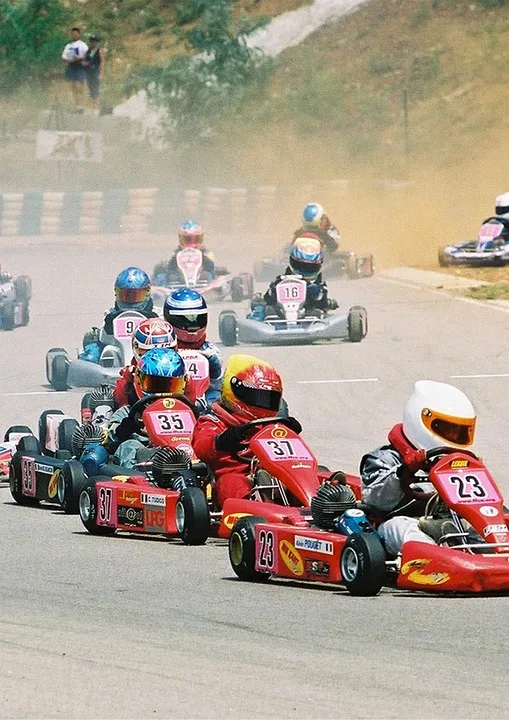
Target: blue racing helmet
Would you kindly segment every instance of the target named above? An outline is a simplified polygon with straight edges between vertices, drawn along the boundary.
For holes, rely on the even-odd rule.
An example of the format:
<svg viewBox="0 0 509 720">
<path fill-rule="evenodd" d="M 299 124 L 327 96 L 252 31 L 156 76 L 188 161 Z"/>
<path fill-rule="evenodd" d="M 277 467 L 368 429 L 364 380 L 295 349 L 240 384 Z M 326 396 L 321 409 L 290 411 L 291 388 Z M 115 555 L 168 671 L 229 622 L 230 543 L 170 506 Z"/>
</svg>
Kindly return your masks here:
<svg viewBox="0 0 509 720">
<path fill-rule="evenodd" d="M 319 203 L 308 203 L 303 210 L 302 215 L 302 219 L 304 227 L 311 228 L 315 228 L 328 229 L 330 223 L 323 207 Z"/>
<path fill-rule="evenodd" d="M 200 344 L 205 341 L 208 317 L 207 305 L 202 295 L 195 290 L 188 288 L 183 288 L 174 291 L 166 298 L 163 309 L 164 319 L 172 325 L 179 342 L 185 344 L 190 343 L 194 345 Z"/>
<path fill-rule="evenodd" d="M 323 254 L 319 238 L 309 233 L 306 235 L 299 236 L 294 242 L 290 250 L 289 263 L 290 268 L 294 274 L 300 275 L 307 280 L 315 280 L 319 274 L 321 270 L 323 262 Z"/>
<path fill-rule="evenodd" d="M 121 271 L 116 278 L 114 287 L 116 302 L 119 308 L 123 310 L 143 310 L 146 306 L 150 298 L 151 284 L 148 274 L 140 268 L 131 266 Z"/>
<path fill-rule="evenodd" d="M 154 348 L 145 353 L 138 362 L 135 373 L 134 385 L 138 397 L 153 394 L 163 394 L 182 393 L 185 385 L 185 365 L 181 356 L 174 350 L 170 348 Z"/>
</svg>

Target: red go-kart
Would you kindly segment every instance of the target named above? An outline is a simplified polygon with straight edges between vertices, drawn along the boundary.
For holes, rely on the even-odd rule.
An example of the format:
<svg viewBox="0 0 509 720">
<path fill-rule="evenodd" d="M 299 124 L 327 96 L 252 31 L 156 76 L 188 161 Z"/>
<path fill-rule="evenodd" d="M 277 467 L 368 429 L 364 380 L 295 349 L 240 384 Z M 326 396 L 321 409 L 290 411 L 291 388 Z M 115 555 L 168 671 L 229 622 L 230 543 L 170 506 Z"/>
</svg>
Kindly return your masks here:
<svg viewBox="0 0 509 720">
<path fill-rule="evenodd" d="M 428 500 L 426 520 L 436 520 L 443 529 L 436 539 L 437 545 L 412 541 L 405 543 L 401 555 L 396 558 L 388 558 L 378 534 L 370 526 L 363 532 L 346 535 L 323 530 L 309 523 L 304 527 L 291 516 L 277 523 L 254 517 L 240 519 L 234 526 L 229 543 L 230 562 L 239 579 L 255 581 L 279 576 L 296 580 L 344 584 L 352 595 L 374 595 L 393 578 L 398 588 L 424 591 L 473 593 L 509 591 L 509 515 L 496 484 L 483 462 L 472 453 L 444 447 L 428 451 L 429 478 L 433 491 Z"/>
</svg>

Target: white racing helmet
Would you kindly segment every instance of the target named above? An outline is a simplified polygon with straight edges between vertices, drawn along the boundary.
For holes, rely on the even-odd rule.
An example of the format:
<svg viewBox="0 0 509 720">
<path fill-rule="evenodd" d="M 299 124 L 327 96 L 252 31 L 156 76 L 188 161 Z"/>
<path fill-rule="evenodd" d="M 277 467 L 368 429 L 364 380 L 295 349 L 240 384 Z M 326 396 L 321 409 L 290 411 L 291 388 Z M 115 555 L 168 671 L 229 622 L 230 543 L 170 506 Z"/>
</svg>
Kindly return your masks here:
<svg viewBox="0 0 509 720">
<path fill-rule="evenodd" d="M 497 196 L 495 202 L 495 214 L 503 216 L 509 214 L 509 192 L 505 192 Z"/>
<path fill-rule="evenodd" d="M 405 407 L 403 418 L 403 433 L 412 445 L 419 449 L 430 450 L 436 447 L 443 446 L 466 448 L 472 445 L 474 438 L 476 415 L 471 402 L 461 390 L 449 384 L 426 380 L 422 380 L 415 383 L 414 390 Z"/>
</svg>

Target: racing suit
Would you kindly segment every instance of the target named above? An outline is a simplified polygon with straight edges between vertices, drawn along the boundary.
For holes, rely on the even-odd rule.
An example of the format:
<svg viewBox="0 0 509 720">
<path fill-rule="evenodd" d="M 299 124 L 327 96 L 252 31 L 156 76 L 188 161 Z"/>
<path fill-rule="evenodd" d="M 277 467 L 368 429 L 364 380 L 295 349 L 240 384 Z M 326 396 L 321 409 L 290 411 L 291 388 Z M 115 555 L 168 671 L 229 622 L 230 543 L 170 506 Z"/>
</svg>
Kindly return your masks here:
<svg viewBox="0 0 509 720">
<path fill-rule="evenodd" d="M 108 452 L 113 453 L 113 461 L 124 467 L 133 468 L 137 461 L 137 453 L 139 449 L 144 448 L 148 446 L 148 436 L 143 432 L 141 422 L 132 421 L 128 418 L 130 410 L 130 405 L 124 405 L 115 411 L 111 418 L 108 430 L 108 437 L 105 443 L 104 443 Z"/>
<path fill-rule="evenodd" d="M 296 230 L 294 234 L 294 240 L 307 233 L 311 232 L 319 238 L 324 249 L 329 253 L 336 252 L 339 248 L 340 237 L 339 232 L 335 226 L 331 225 L 327 230 L 313 227 L 306 227 L 304 226 Z"/>
<path fill-rule="evenodd" d="M 219 399 L 224 369 L 224 364 L 221 353 L 217 345 L 207 340 L 199 343 L 195 343 L 185 342 L 179 339 L 178 344 L 178 350 L 197 350 L 206 357 L 209 363 L 209 375 L 210 383 L 203 399 L 198 399 L 197 403 L 198 407 L 197 409 L 202 412 L 208 410 L 211 405 Z"/>
<path fill-rule="evenodd" d="M 314 281 L 306 281 L 307 285 L 306 290 L 306 298 L 304 306 L 306 314 L 314 314 L 336 309 L 338 305 L 337 301 L 328 298 L 328 290 L 326 282 L 323 279 L 320 273 Z M 258 320 L 263 321 L 267 315 L 282 315 L 278 310 L 278 304 L 276 292 L 276 286 L 281 280 L 283 276 L 279 275 L 270 285 L 264 296 L 258 295 L 254 296 L 251 302 L 251 318 Z M 285 275 L 292 275 L 293 272 L 289 266 L 285 271 Z"/>
<path fill-rule="evenodd" d="M 415 474 L 419 469 L 419 465 L 424 462 L 425 455 L 424 451 L 417 451 L 408 441 L 402 431 L 402 425 L 398 424 L 389 432 L 388 443 L 363 456 L 360 465 L 360 471 L 362 482 L 362 501 L 369 507 L 371 514 L 381 517 L 390 513 L 391 517 L 380 524 L 378 530 L 389 554 L 396 555 L 401 551 L 403 543 L 410 540 L 435 544 L 431 537 L 420 529 L 418 519 L 424 510 L 423 503 L 413 501 L 407 487 L 410 483 L 419 481 Z"/>
<path fill-rule="evenodd" d="M 225 409 L 221 404 L 216 402 L 212 405 L 211 412 L 198 418 L 193 433 L 192 446 L 198 458 L 208 464 L 214 473 L 213 500 L 220 510 L 227 498 L 245 498 L 249 496 L 252 486 L 247 476 L 250 468 L 250 460 L 243 460 L 230 450 L 217 448 L 218 437 L 230 428 L 239 427 L 244 423 Z"/>
<path fill-rule="evenodd" d="M 102 332 L 97 326 L 86 332 L 83 338 L 83 352 L 79 354 L 79 359 L 91 362 L 98 363 L 102 352 L 105 346 L 114 342 L 113 327 L 113 322 L 116 317 L 123 312 L 129 311 L 125 308 L 121 310 L 115 301 L 115 306 L 107 312 L 104 317 Z M 147 319 L 159 317 L 153 308 L 153 302 L 150 297 L 143 309 L 135 308 L 135 311 L 144 315 Z"/>
</svg>

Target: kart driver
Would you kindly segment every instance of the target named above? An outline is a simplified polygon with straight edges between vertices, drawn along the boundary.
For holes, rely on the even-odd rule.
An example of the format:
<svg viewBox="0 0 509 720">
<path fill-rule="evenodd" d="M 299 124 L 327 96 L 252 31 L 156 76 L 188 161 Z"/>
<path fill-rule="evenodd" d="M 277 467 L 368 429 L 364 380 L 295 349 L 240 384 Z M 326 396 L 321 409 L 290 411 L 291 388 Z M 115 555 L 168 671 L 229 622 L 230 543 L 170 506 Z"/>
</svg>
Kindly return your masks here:
<svg viewBox="0 0 509 720">
<path fill-rule="evenodd" d="M 139 268 L 131 266 L 121 271 L 117 277 L 114 284 L 115 298 L 115 304 L 105 315 L 102 329 L 95 327 L 85 333 L 83 340 L 83 352 L 79 354 L 79 359 L 91 362 L 98 363 L 103 348 L 114 341 L 113 330 L 113 320 L 121 313 L 129 310 L 138 312 L 149 318 L 159 317 L 153 308 L 150 279 L 146 272 Z"/>
<path fill-rule="evenodd" d="M 304 304 L 306 314 L 314 314 L 321 316 L 325 311 L 337 309 L 338 305 L 337 301 L 328 298 L 328 290 L 326 282 L 322 278 L 323 253 L 320 241 L 315 233 L 308 232 L 296 239 L 290 249 L 289 264 L 285 271 L 284 275 L 299 275 L 307 282 L 305 306 Z M 283 276 L 279 275 L 270 285 L 263 297 L 259 294 L 254 296 L 251 302 L 251 319 L 262 321 L 269 315 L 279 315 L 276 291 L 276 286 L 280 283 Z"/>
<path fill-rule="evenodd" d="M 362 499 L 374 516 L 390 516 L 377 528 L 389 554 L 396 555 L 401 551 L 403 543 L 410 540 L 433 543 L 432 534 L 439 537 L 447 532 L 443 527 L 447 520 L 420 518 L 424 511 L 424 502 L 418 500 L 419 490 L 411 490 L 411 484 L 421 482 L 428 470 L 426 451 L 443 446 L 461 449 L 470 448 L 474 440 L 476 414 L 470 401 L 463 392 L 449 384 L 425 380 L 417 382 L 404 410 L 403 423 L 394 426 L 388 436 L 388 443 L 365 455 L 361 460 L 360 471 L 363 486 Z"/>
<path fill-rule="evenodd" d="M 311 202 L 306 205 L 302 213 L 302 226 L 294 232 L 294 240 L 301 236 L 303 233 L 312 232 L 319 238 L 323 248 L 327 251 L 332 253 L 338 250 L 339 246 L 340 236 L 336 227 L 332 225 L 323 207 L 317 203 Z"/>
<path fill-rule="evenodd" d="M 206 301 L 200 293 L 190 288 L 182 288 L 172 292 L 166 299 L 163 308 L 164 319 L 172 326 L 177 339 L 178 350 L 183 350 L 187 349 L 196 350 L 206 357 L 209 363 L 209 374 L 210 384 L 203 399 L 199 401 L 204 411 L 219 398 L 223 375 L 224 365 L 220 350 L 215 344 L 207 340 L 208 311 Z"/>
<path fill-rule="evenodd" d="M 0 266 L 0 285 L 2 284 L 11 282 L 13 277 L 10 273 L 3 271 L 1 265 Z"/>
<path fill-rule="evenodd" d="M 108 436 L 104 444 L 110 453 L 114 453 L 113 461 L 125 467 L 134 467 L 137 461 L 137 451 L 148 446 L 148 438 L 144 430 L 140 416 L 134 418 L 129 415 L 130 409 L 138 399 L 153 394 L 166 394 L 183 393 L 185 385 L 185 367 L 183 359 L 174 349 L 153 348 L 149 350 L 140 358 L 135 369 L 134 378 L 134 396 L 131 403 L 116 410 L 112 417 L 108 430 Z"/>
<path fill-rule="evenodd" d="M 155 284 L 164 286 L 169 283 L 177 283 L 181 281 L 181 273 L 177 264 L 177 251 L 188 248 L 196 248 L 202 251 L 202 266 L 200 279 L 204 279 L 209 281 L 214 279 L 216 272 L 215 264 L 213 254 L 203 246 L 204 234 L 201 225 L 197 222 L 193 220 L 187 220 L 183 222 L 178 231 L 178 237 L 179 245 L 173 256 L 167 263 L 163 261 L 156 266 L 154 270 L 153 280 Z"/>
<path fill-rule="evenodd" d="M 134 387 L 135 370 L 140 359 L 147 351 L 153 348 L 177 348 L 177 339 L 173 327 L 167 322 L 161 318 L 151 318 L 141 322 L 134 331 L 132 338 L 133 357 L 129 365 L 120 370 L 120 376 L 116 383 L 113 394 L 117 407 L 133 404 L 138 399 Z"/>
<path fill-rule="evenodd" d="M 250 355 L 237 354 L 231 356 L 227 362 L 222 383 L 220 400 L 212 405 L 211 412 L 198 418 L 193 435 L 193 448 L 198 458 L 207 463 L 215 474 L 215 482 L 213 488 L 213 499 L 220 510 L 227 498 L 246 498 L 251 494 L 252 484 L 248 476 L 250 469 L 250 460 L 239 457 L 238 452 L 243 449 L 243 444 L 249 436 L 245 429 L 245 424 L 258 418 L 274 417 L 278 415 L 282 397 L 282 380 L 276 369 L 266 362 Z M 296 432 L 300 433 L 302 425 L 294 418 L 287 418 L 284 422 Z"/>
</svg>

